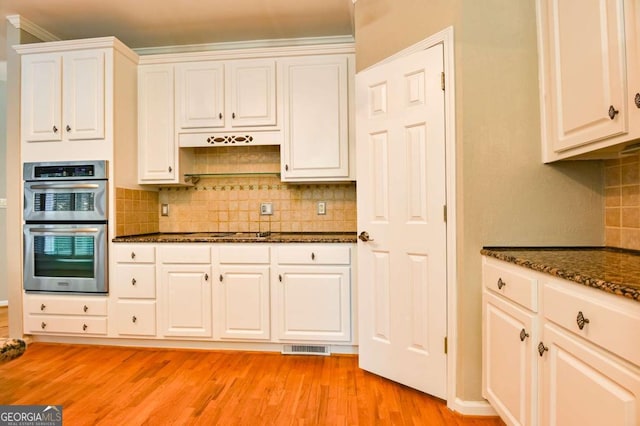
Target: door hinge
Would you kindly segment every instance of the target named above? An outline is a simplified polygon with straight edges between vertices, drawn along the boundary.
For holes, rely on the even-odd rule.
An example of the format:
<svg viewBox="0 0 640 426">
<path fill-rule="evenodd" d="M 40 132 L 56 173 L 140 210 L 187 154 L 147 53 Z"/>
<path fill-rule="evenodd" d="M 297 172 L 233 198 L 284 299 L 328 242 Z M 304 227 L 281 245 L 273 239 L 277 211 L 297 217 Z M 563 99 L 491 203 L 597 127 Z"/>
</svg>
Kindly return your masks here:
<svg viewBox="0 0 640 426">
<path fill-rule="evenodd" d="M 447 205 L 444 205 L 443 208 L 443 218 L 444 222 L 447 222 Z"/>
<path fill-rule="evenodd" d="M 444 92 L 445 88 L 445 73 L 443 72 L 441 72 L 441 88 Z"/>
<path fill-rule="evenodd" d="M 444 340 L 444 353 L 447 354 L 448 352 L 448 339 L 445 335 Z"/>
</svg>

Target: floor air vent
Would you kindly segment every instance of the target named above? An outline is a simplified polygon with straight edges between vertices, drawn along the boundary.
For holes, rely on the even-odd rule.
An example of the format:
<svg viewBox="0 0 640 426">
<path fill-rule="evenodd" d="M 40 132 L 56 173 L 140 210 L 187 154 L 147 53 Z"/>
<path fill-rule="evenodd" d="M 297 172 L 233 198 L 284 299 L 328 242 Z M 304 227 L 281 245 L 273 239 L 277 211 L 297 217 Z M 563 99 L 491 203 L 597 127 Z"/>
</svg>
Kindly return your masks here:
<svg viewBox="0 0 640 426">
<path fill-rule="evenodd" d="M 314 355 L 329 355 L 331 354 L 330 350 L 328 346 L 320 345 L 284 345 L 283 347 L 282 354 L 291 354 Z"/>
</svg>

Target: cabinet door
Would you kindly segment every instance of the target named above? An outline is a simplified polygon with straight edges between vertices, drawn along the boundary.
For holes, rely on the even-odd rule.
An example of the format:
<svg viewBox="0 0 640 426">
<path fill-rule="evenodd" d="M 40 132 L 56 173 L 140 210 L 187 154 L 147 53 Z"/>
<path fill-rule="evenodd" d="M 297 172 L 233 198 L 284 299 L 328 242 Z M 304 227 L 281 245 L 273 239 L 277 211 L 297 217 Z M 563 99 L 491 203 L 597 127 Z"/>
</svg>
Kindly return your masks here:
<svg viewBox="0 0 640 426">
<path fill-rule="evenodd" d="M 246 60 L 231 62 L 228 67 L 229 71 L 228 79 L 230 99 L 231 127 L 260 126 L 276 125 L 276 76 L 275 59 L 266 60 Z"/>
<path fill-rule="evenodd" d="M 535 403 L 537 373 L 535 353 L 535 347 L 538 341 L 537 332 L 534 328 L 534 314 L 524 310 L 485 291 L 483 307 L 483 395 L 509 425 L 536 425 L 537 407 Z"/>
<path fill-rule="evenodd" d="M 65 53 L 63 59 L 63 122 L 65 138 L 70 140 L 103 139 L 105 135 L 105 53 L 101 51 L 79 51 Z"/>
<path fill-rule="evenodd" d="M 224 66 L 222 62 L 207 61 L 207 62 L 176 64 L 176 92 L 177 112 L 176 121 L 179 129 L 190 129 L 223 127 L 225 122 L 224 99 Z"/>
<path fill-rule="evenodd" d="M 223 339 L 270 339 L 270 303 L 269 280 L 269 266 L 259 265 L 239 265 L 233 266 L 223 265 L 220 269 L 217 303 L 218 304 L 217 325 L 219 332 L 219 337 Z"/>
<path fill-rule="evenodd" d="M 348 58 L 344 56 L 319 57 L 291 59 L 283 60 L 284 102 L 284 143 L 282 147 L 282 181 L 310 180 L 344 179 L 349 177 L 349 143 Z"/>
<path fill-rule="evenodd" d="M 158 299 L 161 304 L 162 332 L 163 336 L 188 337 L 212 337 L 212 304 L 210 270 L 209 265 L 163 265 L 161 271 L 161 284 L 162 292 Z"/>
<path fill-rule="evenodd" d="M 278 272 L 277 293 L 278 338 L 282 340 L 325 341 L 347 341 L 351 340 L 350 283 L 350 267 L 326 267 L 281 267 Z"/>
<path fill-rule="evenodd" d="M 22 110 L 21 114 L 23 139 L 28 142 L 37 141 L 62 141 L 62 58 L 60 54 L 33 54 L 22 56 L 22 81 L 21 88 Z"/>
<path fill-rule="evenodd" d="M 173 65 L 150 65 L 140 67 L 138 77 L 138 124 L 139 138 L 138 143 L 139 165 L 138 175 L 140 183 L 173 183 L 177 181 L 177 174 L 175 161 L 177 157 L 177 146 L 174 133 L 174 96 Z"/>
<path fill-rule="evenodd" d="M 615 358 L 595 349 L 589 344 L 550 324 L 544 326 L 542 343 L 547 348 L 542 357 L 541 394 L 542 409 L 540 425 L 567 425 L 598 426 L 602 425 L 633 426 L 640 424 L 640 372 L 638 368 L 627 367 Z"/>
<path fill-rule="evenodd" d="M 540 12 L 543 54 L 545 59 L 548 103 L 546 112 L 547 130 L 554 151 L 558 152 L 627 132 L 628 128 L 626 65 L 625 55 L 624 0 L 606 0 L 586 2 L 579 0 L 541 0 Z"/>
</svg>

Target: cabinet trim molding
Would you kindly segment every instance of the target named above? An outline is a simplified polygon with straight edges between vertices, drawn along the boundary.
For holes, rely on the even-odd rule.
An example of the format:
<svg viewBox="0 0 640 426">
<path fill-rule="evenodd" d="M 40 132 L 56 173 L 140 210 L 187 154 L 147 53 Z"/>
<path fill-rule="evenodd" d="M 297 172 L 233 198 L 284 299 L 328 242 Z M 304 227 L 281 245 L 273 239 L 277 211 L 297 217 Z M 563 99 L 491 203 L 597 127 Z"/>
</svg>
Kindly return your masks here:
<svg viewBox="0 0 640 426">
<path fill-rule="evenodd" d="M 250 59 L 292 56 L 302 56 L 329 54 L 355 54 L 355 43 L 352 37 L 340 37 L 331 37 L 277 40 L 264 40 L 253 42 L 239 42 L 190 45 L 175 47 L 166 47 L 137 49 L 134 51 L 141 55 L 140 60 L 140 65 L 149 64 L 170 63 L 215 60 Z"/>
</svg>

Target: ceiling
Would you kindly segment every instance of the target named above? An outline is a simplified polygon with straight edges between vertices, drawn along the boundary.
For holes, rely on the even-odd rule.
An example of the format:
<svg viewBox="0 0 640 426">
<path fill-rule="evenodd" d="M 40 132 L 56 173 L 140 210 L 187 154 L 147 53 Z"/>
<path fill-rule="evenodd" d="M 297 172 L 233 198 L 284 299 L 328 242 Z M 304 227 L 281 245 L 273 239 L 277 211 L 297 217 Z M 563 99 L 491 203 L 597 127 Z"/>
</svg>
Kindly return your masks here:
<svg viewBox="0 0 640 426">
<path fill-rule="evenodd" d="M 0 61 L 6 58 L 6 15 L 19 15 L 63 40 L 107 36 L 115 36 L 132 49 L 140 48 L 273 39 L 331 36 L 353 36 L 353 0 L 106 0 L 0 0 Z"/>
</svg>

